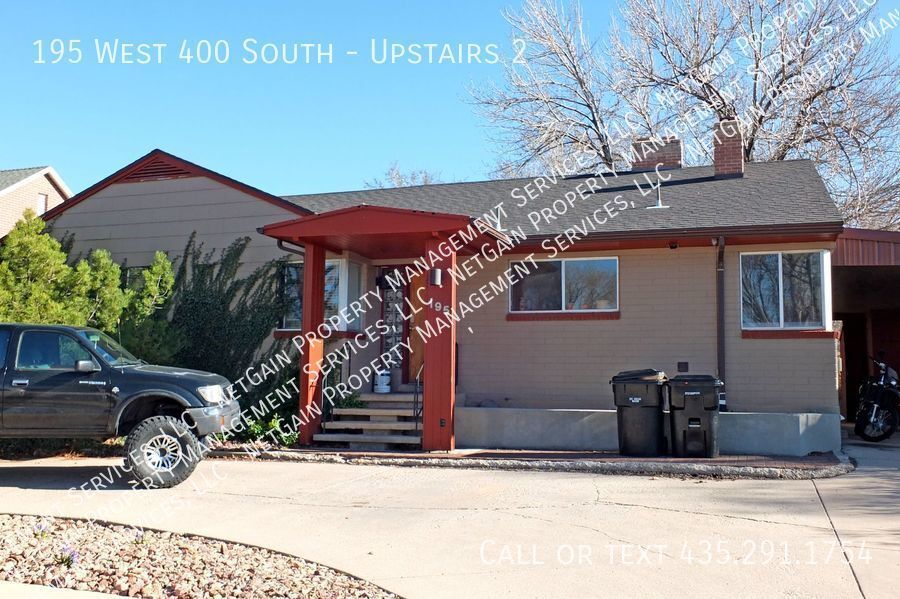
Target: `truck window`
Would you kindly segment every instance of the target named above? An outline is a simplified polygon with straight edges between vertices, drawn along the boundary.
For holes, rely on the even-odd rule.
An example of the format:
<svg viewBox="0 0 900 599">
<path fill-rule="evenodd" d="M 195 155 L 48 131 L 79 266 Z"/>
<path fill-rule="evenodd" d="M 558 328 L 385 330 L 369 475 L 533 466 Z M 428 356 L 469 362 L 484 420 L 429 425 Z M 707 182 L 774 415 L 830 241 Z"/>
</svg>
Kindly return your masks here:
<svg viewBox="0 0 900 599">
<path fill-rule="evenodd" d="M 11 334 L 8 329 L 0 329 L 0 369 L 5 367 L 6 358 L 7 354 L 8 346 Z"/>
<path fill-rule="evenodd" d="M 42 331 L 27 331 L 21 336 L 16 364 L 16 368 L 20 370 L 74 370 L 76 360 L 92 360 L 91 354 L 74 339 L 67 335 L 61 333 Z"/>
</svg>

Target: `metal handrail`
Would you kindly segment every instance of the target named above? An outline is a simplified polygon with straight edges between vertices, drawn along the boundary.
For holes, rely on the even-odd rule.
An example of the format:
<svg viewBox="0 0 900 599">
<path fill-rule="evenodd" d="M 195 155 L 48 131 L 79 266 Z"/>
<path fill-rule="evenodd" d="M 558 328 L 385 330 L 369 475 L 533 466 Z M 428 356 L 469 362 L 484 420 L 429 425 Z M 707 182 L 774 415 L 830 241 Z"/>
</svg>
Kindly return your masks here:
<svg viewBox="0 0 900 599">
<path fill-rule="evenodd" d="M 422 407 L 420 404 L 421 376 L 425 365 L 424 360 L 416 375 L 415 380 L 413 406 L 413 413 L 415 424 L 415 430 L 418 431 L 424 402 L 424 393 L 422 399 Z"/>
</svg>

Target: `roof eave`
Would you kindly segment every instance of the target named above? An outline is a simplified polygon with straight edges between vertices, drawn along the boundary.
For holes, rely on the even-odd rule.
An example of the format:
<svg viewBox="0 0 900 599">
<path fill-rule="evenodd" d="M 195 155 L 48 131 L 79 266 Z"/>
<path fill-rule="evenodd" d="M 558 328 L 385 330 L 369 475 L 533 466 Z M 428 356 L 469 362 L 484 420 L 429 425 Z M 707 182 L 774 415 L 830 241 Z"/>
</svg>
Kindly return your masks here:
<svg viewBox="0 0 900 599">
<path fill-rule="evenodd" d="M 638 239 L 672 239 L 681 238 L 761 236 L 821 235 L 836 238 L 843 231 L 843 221 L 827 221 L 816 223 L 806 223 L 775 225 L 753 225 L 722 227 L 696 228 L 666 229 L 627 231 L 589 234 L 578 241 L 614 241 Z M 527 240 L 542 241 L 548 239 L 553 239 L 560 234 L 554 235 L 529 236 Z"/>
</svg>

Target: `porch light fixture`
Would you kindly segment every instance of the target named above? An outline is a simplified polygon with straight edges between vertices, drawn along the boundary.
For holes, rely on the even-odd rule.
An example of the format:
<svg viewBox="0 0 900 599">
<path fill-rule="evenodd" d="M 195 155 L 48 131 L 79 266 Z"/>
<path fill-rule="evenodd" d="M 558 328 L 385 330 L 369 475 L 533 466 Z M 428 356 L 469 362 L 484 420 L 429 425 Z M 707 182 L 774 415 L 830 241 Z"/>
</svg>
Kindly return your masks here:
<svg viewBox="0 0 900 599">
<path fill-rule="evenodd" d="M 434 268 L 429 271 L 429 284 L 432 286 L 442 286 L 442 270 L 438 268 Z"/>
</svg>

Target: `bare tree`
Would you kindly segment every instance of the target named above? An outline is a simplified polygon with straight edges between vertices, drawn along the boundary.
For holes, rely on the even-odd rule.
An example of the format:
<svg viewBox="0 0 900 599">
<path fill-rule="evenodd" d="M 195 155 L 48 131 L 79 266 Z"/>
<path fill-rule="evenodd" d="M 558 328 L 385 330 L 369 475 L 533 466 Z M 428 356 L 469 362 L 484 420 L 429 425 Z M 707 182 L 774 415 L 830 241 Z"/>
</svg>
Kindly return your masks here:
<svg viewBox="0 0 900 599">
<path fill-rule="evenodd" d="M 743 130 L 745 159 L 758 161 L 809 158 L 814 160 L 848 223 L 894 229 L 900 226 L 900 207 L 897 135 L 900 131 L 900 91 L 897 59 L 889 53 L 876 6 L 832 0 L 804 1 L 768 0 L 623 0 L 601 55 L 588 40 L 577 4 L 565 11 L 550 1 L 527 0 L 521 13 L 509 17 L 515 36 L 526 40 L 528 65 L 509 65 L 504 89 L 476 97 L 502 131 L 511 129 L 519 135 L 505 138 L 510 157 L 523 166 L 540 161 L 548 154 L 535 152 L 532 139 L 541 139 L 541 148 L 565 149 L 572 139 L 603 139 L 615 163 L 626 159 L 627 144 L 634 135 L 676 135 L 684 140 L 689 164 L 710 160 L 710 129 L 717 118 L 737 117 Z M 556 103 L 583 102 L 591 109 L 579 109 L 587 115 L 603 115 L 598 128 L 593 120 L 541 108 L 548 97 Z M 539 73 L 532 82 L 559 81 L 566 83 L 540 95 L 527 85 L 529 73 Z M 588 95 L 577 83 L 590 82 Z M 559 39 L 549 38 L 544 32 L 554 32 Z M 586 49 L 573 54 L 571 48 Z"/>
<path fill-rule="evenodd" d="M 405 172 L 400 169 L 398 164 L 394 161 L 385 172 L 382 178 L 377 178 L 364 182 L 365 187 L 371 189 L 397 187 L 403 187 L 432 184 L 441 182 L 439 173 L 433 173 L 424 169 L 405 171 Z"/>
<path fill-rule="evenodd" d="M 576 154 L 581 155 L 586 170 L 612 166 L 614 161 L 607 133 L 609 119 L 615 114 L 602 99 L 605 90 L 599 58 L 585 31 L 580 6 L 574 3 L 568 8 L 538 0 L 526 0 L 524 9 L 518 13 L 508 11 L 504 15 L 511 25 L 521 55 L 505 65 L 506 86 L 472 90 L 475 101 L 498 131 L 498 139 L 508 151 L 508 159 L 501 162 L 499 171 L 523 173 L 536 164 L 539 168 L 558 169 L 563 158 Z"/>
</svg>

